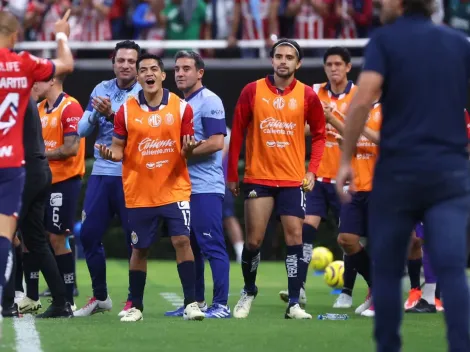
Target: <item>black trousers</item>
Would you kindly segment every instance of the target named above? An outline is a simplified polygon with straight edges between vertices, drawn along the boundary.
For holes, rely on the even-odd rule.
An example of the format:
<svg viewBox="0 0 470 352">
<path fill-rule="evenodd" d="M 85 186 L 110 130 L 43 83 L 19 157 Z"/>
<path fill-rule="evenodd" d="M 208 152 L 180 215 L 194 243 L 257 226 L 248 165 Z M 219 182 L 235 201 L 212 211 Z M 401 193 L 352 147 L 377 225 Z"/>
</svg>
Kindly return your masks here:
<svg viewBox="0 0 470 352">
<path fill-rule="evenodd" d="M 44 222 L 45 205 L 49 199 L 47 198 L 52 179 L 51 171 L 48 167 L 47 169 L 41 169 L 30 172 L 26 171 L 26 177 L 22 200 L 22 206 L 18 226 L 22 241 L 27 249 L 33 261 L 37 264 L 49 286 L 54 303 L 60 305 L 65 303 L 65 285 L 58 268 L 47 237 Z M 4 293 L 4 302 L 7 304 L 11 302 L 15 294 L 15 284 L 14 279 L 15 275 L 12 274 Z"/>
</svg>

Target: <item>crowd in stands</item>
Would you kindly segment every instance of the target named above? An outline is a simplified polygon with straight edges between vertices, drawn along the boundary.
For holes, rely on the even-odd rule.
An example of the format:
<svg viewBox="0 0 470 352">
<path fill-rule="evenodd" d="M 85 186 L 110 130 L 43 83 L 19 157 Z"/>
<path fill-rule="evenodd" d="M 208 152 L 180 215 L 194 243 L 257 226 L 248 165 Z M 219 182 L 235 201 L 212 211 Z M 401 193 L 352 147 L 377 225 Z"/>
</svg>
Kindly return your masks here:
<svg viewBox="0 0 470 352">
<path fill-rule="evenodd" d="M 256 57 L 259 51 L 255 49 L 237 49 L 237 39 L 264 39 L 268 46 L 276 36 L 302 39 L 365 38 L 380 24 L 378 16 L 381 0 L 31 0 L 24 23 L 25 31 L 23 40 L 53 40 L 54 23 L 70 6 L 73 12 L 71 40 L 86 41 L 95 41 L 129 39 L 175 40 L 218 39 L 226 39 L 229 43 L 229 49 L 203 51 L 204 57 Z M 470 32 L 470 2 L 455 0 L 436 0 L 436 11 L 433 17 L 434 22 L 450 25 L 463 31 Z M 153 52 L 170 58 L 176 50 L 167 50 L 163 53 L 161 49 Z M 317 50 L 309 50 L 306 56 L 316 56 L 320 54 Z"/>
</svg>

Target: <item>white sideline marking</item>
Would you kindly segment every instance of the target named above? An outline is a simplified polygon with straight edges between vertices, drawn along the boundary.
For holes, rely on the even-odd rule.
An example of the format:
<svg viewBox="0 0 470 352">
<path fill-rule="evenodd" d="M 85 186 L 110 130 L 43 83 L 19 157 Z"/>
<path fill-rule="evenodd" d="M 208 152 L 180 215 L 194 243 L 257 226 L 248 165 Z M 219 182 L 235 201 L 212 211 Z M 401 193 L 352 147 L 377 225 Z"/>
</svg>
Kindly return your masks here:
<svg viewBox="0 0 470 352">
<path fill-rule="evenodd" d="M 183 306 L 185 300 L 175 293 L 169 292 L 164 292 L 159 294 L 170 303 L 174 306 L 177 307 Z"/>
<path fill-rule="evenodd" d="M 35 318 L 31 314 L 27 314 L 20 318 L 13 318 L 14 327 L 16 336 L 16 352 L 43 352 L 41 346 L 39 334 L 36 328 L 35 323 Z"/>
</svg>

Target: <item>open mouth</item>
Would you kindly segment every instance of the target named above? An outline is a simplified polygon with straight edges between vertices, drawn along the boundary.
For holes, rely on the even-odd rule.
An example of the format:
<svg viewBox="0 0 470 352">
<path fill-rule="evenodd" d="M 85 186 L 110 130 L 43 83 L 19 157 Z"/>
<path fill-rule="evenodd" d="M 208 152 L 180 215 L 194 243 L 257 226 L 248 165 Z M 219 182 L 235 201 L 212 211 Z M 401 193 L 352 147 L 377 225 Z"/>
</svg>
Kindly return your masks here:
<svg viewBox="0 0 470 352">
<path fill-rule="evenodd" d="M 148 79 L 145 81 L 147 85 L 151 85 L 155 84 L 155 80 L 153 79 Z"/>
</svg>

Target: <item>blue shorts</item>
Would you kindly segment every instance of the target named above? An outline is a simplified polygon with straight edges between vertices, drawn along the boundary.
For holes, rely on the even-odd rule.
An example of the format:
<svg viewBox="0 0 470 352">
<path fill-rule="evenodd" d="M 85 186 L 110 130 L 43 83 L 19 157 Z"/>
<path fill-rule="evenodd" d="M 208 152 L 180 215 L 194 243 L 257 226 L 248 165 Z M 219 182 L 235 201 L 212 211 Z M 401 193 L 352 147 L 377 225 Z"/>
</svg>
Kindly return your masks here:
<svg viewBox="0 0 470 352">
<path fill-rule="evenodd" d="M 190 232 L 191 217 L 190 206 L 190 202 L 184 201 L 156 207 L 134 208 L 127 208 L 129 228 L 131 232 L 131 239 L 133 247 L 141 249 L 149 248 L 157 238 L 157 230 L 161 220 L 164 221 L 169 237 L 183 235 L 189 236 Z"/>
<path fill-rule="evenodd" d="M 361 237 L 367 237 L 368 230 L 369 198 L 370 192 L 357 192 L 352 194 L 351 202 L 343 204 L 341 208 L 340 217 L 339 232 L 357 235 Z"/>
<path fill-rule="evenodd" d="M 424 240 L 424 230 L 423 223 L 419 222 L 415 227 L 416 237 Z"/>
<path fill-rule="evenodd" d="M 255 198 L 270 197 L 274 198 L 275 203 L 274 208 L 274 212 L 277 218 L 281 216 L 294 216 L 303 219 L 305 218 L 305 193 L 301 187 L 274 187 L 255 184 L 244 184 L 244 190 L 245 200 L 253 199 Z"/>
<path fill-rule="evenodd" d="M 225 194 L 223 202 L 223 219 L 236 216 L 235 215 L 234 206 L 234 198 L 232 193 L 227 187 L 225 190 Z"/>
<path fill-rule="evenodd" d="M 17 168 L 6 168 L 0 169 L 0 214 L 18 217 L 21 207 L 21 203 L 25 179 L 25 171 L 23 167 Z"/>
<path fill-rule="evenodd" d="M 306 194 L 306 215 L 310 215 L 317 216 L 321 217 L 322 219 L 326 219 L 328 215 L 328 211 L 331 210 L 337 223 L 340 215 L 341 204 L 336 191 L 335 184 L 318 181 L 316 181 L 314 187 L 312 191 Z"/>
<path fill-rule="evenodd" d="M 45 215 L 45 227 L 47 232 L 58 235 L 68 234 L 68 232 L 73 231 L 78 203 L 81 187 L 81 178 L 77 176 L 51 185 L 48 197 L 47 196 Z"/>
</svg>

